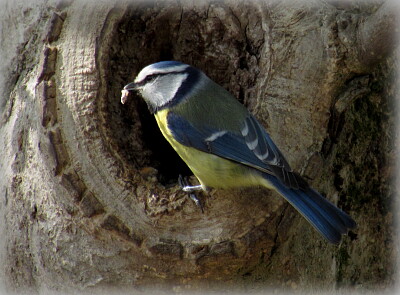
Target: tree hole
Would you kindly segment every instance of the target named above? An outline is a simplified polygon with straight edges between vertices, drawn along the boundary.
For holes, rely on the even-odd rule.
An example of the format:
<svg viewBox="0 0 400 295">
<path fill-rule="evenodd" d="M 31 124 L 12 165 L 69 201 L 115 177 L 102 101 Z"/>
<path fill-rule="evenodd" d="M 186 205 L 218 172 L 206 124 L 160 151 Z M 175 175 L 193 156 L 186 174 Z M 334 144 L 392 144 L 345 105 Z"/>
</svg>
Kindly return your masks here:
<svg viewBox="0 0 400 295">
<path fill-rule="evenodd" d="M 176 184 L 179 173 L 185 176 L 192 175 L 190 170 L 173 149 L 162 135 L 153 116 L 149 112 L 143 99 L 132 93 L 125 105 L 120 104 L 121 91 L 125 85 L 133 81 L 142 68 L 150 64 L 164 60 L 178 60 L 200 68 L 215 81 L 224 87 L 241 100 L 244 100 L 244 92 L 239 90 L 238 85 L 245 85 L 254 78 L 244 70 L 238 73 L 235 66 L 235 61 L 240 60 L 245 64 L 250 57 L 245 51 L 246 39 L 244 29 L 238 27 L 236 31 L 231 30 L 217 17 L 207 19 L 208 11 L 208 6 L 201 6 L 184 9 L 181 5 L 158 5 L 148 4 L 133 4 L 116 27 L 107 56 L 106 66 L 104 68 L 106 79 L 108 96 L 104 104 L 104 125 L 112 150 L 116 151 L 123 162 L 139 170 L 144 167 L 155 167 L 158 171 L 158 181 L 164 185 Z M 211 5 L 212 9 L 216 8 L 216 13 L 222 9 L 231 12 L 225 5 Z M 231 22 L 235 23 L 233 16 Z"/>
<path fill-rule="evenodd" d="M 185 163 L 179 156 L 163 136 L 159 128 L 153 115 L 149 112 L 145 103 L 141 100 L 137 105 L 137 108 L 142 128 L 141 132 L 144 145 L 144 148 L 150 150 L 151 154 L 148 160 L 150 166 L 156 168 L 158 171 L 158 181 L 164 185 L 176 184 L 179 174 L 186 176 L 192 175 L 191 171 Z"/>
</svg>

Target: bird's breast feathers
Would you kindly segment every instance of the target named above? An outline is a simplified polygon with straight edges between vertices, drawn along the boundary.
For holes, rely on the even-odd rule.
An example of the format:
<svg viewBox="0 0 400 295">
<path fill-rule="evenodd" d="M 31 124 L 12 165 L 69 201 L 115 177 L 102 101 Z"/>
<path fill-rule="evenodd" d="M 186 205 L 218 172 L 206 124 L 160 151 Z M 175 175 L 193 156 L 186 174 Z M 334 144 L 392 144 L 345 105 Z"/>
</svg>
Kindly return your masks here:
<svg viewBox="0 0 400 295">
<path fill-rule="evenodd" d="M 260 175 L 247 167 L 234 162 L 206 152 L 201 151 L 195 148 L 183 145 L 177 141 L 168 126 L 168 110 L 162 110 L 154 114 L 159 127 L 163 135 L 196 176 L 204 187 L 221 188 L 240 187 L 249 186 L 260 185 L 264 180 Z"/>
</svg>

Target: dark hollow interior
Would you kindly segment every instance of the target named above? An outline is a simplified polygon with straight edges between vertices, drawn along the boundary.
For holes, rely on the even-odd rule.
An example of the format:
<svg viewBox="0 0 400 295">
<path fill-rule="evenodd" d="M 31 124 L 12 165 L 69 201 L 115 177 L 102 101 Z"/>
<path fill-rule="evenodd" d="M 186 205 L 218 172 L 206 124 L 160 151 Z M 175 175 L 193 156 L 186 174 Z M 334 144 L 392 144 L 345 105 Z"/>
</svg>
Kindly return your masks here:
<svg viewBox="0 0 400 295">
<path fill-rule="evenodd" d="M 113 150 L 117 151 L 121 159 L 136 169 L 144 167 L 153 167 L 157 169 L 159 182 L 165 185 L 176 183 L 179 174 L 186 175 L 192 175 L 189 169 L 164 138 L 159 130 L 154 118 L 149 112 L 145 103 L 137 94 L 131 93 L 127 104 L 123 105 L 120 102 L 121 91 L 124 86 L 133 80 L 142 68 L 151 63 L 166 60 L 176 60 L 196 66 L 205 72 L 208 76 L 235 95 L 241 102 L 245 102 L 245 95 L 242 87 L 237 85 L 253 84 L 255 79 L 253 75 L 248 74 L 248 63 L 252 56 L 260 56 L 259 42 L 255 43 L 250 40 L 247 35 L 247 26 L 236 21 L 233 15 L 232 22 L 237 24 L 236 30 L 232 30 L 230 24 L 223 23 L 218 17 L 209 17 L 210 9 L 225 10 L 231 14 L 230 8 L 221 3 L 210 4 L 203 6 L 184 7 L 176 5 L 163 5 L 152 3 L 132 4 L 119 23 L 109 49 L 109 63 L 106 68 L 107 94 L 103 112 L 105 119 L 105 129 Z M 237 64 L 242 72 L 237 72 Z"/>
</svg>

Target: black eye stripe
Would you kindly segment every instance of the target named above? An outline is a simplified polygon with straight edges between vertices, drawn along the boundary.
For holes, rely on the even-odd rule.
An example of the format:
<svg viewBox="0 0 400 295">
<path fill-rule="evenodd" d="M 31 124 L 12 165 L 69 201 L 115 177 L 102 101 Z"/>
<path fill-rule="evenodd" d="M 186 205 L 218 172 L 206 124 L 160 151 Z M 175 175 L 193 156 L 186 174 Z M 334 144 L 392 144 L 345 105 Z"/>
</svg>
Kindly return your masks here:
<svg viewBox="0 0 400 295">
<path fill-rule="evenodd" d="M 151 74 L 153 75 L 149 75 L 145 77 L 142 81 L 135 83 L 139 86 L 143 86 L 147 83 L 153 80 L 160 75 L 158 74 Z"/>
<path fill-rule="evenodd" d="M 148 75 L 141 81 L 136 83 L 139 86 L 143 86 L 149 82 L 152 81 L 158 77 L 171 74 L 179 74 L 187 72 L 186 69 L 183 71 L 168 72 L 164 73 L 156 73 Z"/>
</svg>

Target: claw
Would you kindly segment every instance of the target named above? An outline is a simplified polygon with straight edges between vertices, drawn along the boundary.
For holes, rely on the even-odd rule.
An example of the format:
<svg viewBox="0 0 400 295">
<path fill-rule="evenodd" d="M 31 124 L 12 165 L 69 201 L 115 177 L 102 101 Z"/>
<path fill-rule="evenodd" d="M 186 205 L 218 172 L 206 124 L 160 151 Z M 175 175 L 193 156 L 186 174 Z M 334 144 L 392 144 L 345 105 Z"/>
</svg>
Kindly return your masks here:
<svg viewBox="0 0 400 295">
<path fill-rule="evenodd" d="M 179 174 L 178 181 L 179 185 L 182 189 L 187 186 L 187 182 L 181 174 Z"/>
<path fill-rule="evenodd" d="M 182 190 L 188 193 L 189 197 L 200 209 L 202 213 L 204 213 L 204 209 L 203 205 L 200 200 L 196 195 L 194 192 L 200 190 L 202 190 L 202 186 L 200 185 L 194 186 L 190 186 L 186 178 L 181 175 L 179 175 L 178 180 L 179 185 L 181 186 Z"/>
<path fill-rule="evenodd" d="M 204 208 L 199 198 L 197 198 L 196 194 L 192 193 L 189 193 L 189 196 L 191 200 L 195 203 L 197 207 L 199 207 L 202 213 L 204 214 Z"/>
</svg>

